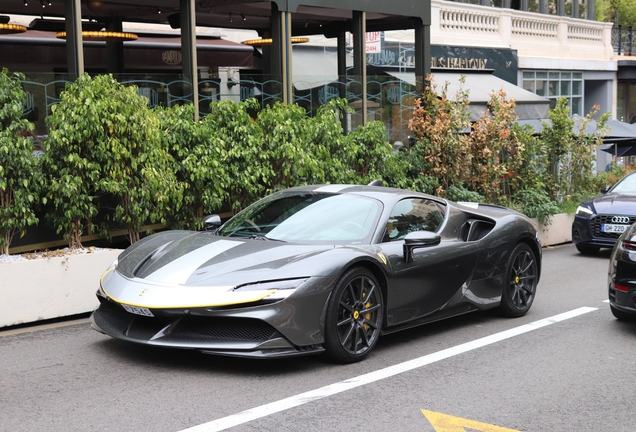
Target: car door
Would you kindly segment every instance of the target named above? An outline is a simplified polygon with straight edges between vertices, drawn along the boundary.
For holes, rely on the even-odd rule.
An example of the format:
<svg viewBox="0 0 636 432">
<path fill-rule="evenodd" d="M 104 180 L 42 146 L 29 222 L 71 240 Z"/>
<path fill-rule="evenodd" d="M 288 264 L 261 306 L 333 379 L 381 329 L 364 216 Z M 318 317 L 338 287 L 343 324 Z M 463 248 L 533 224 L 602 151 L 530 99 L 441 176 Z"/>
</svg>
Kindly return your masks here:
<svg viewBox="0 0 636 432">
<path fill-rule="evenodd" d="M 406 262 L 403 251 L 405 235 L 415 231 L 426 231 L 437 232 L 443 222 L 446 209 L 444 205 L 438 202 L 423 198 L 408 198 L 398 202 L 390 214 L 381 247 L 389 262 L 393 273 L 387 291 L 387 324 L 391 326 L 422 317 L 438 310 L 448 303 L 455 295 L 469 284 L 477 262 L 478 246 L 476 242 L 465 242 L 458 239 L 442 239 L 440 244 L 414 249 L 411 262 Z"/>
</svg>

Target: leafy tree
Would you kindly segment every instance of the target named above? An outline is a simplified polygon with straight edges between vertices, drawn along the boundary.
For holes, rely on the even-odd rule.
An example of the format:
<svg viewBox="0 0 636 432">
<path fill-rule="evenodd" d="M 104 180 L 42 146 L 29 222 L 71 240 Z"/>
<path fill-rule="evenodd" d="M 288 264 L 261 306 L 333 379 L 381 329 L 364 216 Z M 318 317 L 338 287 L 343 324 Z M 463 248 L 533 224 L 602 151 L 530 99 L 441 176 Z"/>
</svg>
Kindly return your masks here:
<svg viewBox="0 0 636 432">
<path fill-rule="evenodd" d="M 49 194 L 55 210 L 51 215 L 51 219 L 58 233 L 63 232 L 71 248 L 81 247 L 81 238 L 85 220 L 92 218 L 99 212 L 99 196 L 107 195 L 112 196 L 116 203 L 113 212 L 113 223 L 127 228 L 130 242 L 138 240 L 143 225 L 147 222 L 165 222 L 169 211 L 180 206 L 181 191 L 171 169 L 169 154 L 161 149 L 158 119 L 148 107 L 146 99 L 137 95 L 135 87 L 126 87 L 120 84 L 110 75 L 103 75 L 93 78 L 85 74 L 67 86 L 61 96 L 60 103 L 52 107 L 52 115 L 47 118 L 50 133 L 43 162 L 49 181 Z"/>
<path fill-rule="evenodd" d="M 223 149 L 213 130 L 200 121 L 194 122 L 194 104 L 176 105 L 170 108 L 158 107 L 156 111 L 162 131 L 161 135 L 164 149 L 169 152 L 174 161 L 173 168 L 177 179 L 183 190 L 183 201 L 181 207 L 172 214 L 172 225 L 180 228 L 201 229 L 203 224 L 202 216 L 217 211 L 221 208 L 228 196 L 226 189 L 230 184 L 228 179 L 225 165 L 221 161 Z"/>
<path fill-rule="evenodd" d="M 29 132 L 33 130 L 33 125 L 22 117 L 26 95 L 22 88 L 20 83 L 25 77 L 20 74 L 10 74 L 5 67 L 0 74 L 0 255 L 9 253 L 9 247 L 15 234 L 19 232 L 23 235 L 26 227 L 37 223 L 38 219 L 35 215 L 33 208 L 38 201 L 40 180 L 38 159 L 33 155 L 33 144 L 30 138 L 22 136 L 24 132 Z"/>
<path fill-rule="evenodd" d="M 580 192 L 590 188 L 595 151 L 602 142 L 605 123 L 609 117 L 609 113 L 602 114 L 596 121 L 597 126 L 595 131 L 589 135 L 586 129 L 598 111 L 599 107 L 595 106 L 592 111 L 576 123 L 574 118 L 569 116 L 569 108 L 567 99 L 560 97 L 555 108 L 549 111 L 550 123 L 544 122 L 543 127 L 542 138 L 545 143 L 548 162 L 545 185 L 550 198 L 554 201 L 560 202 L 568 198 L 575 192 Z M 574 130 L 579 130 L 575 134 Z"/>
<path fill-rule="evenodd" d="M 229 205 L 234 213 L 263 196 L 266 189 L 266 184 L 271 168 L 262 166 L 262 162 L 267 158 L 261 151 L 263 138 L 259 129 L 252 118 L 249 112 L 257 112 L 260 107 L 256 99 L 249 99 L 239 103 L 231 101 L 221 101 L 210 104 L 211 113 L 204 118 L 203 124 L 210 132 L 215 144 L 220 146 L 220 163 L 226 167 L 229 183 L 226 189 Z"/>
<path fill-rule="evenodd" d="M 305 123 L 306 133 L 305 137 L 306 141 L 303 145 L 303 153 L 310 153 L 310 155 L 303 155 L 300 163 L 304 165 L 310 165 L 305 172 L 307 176 L 305 180 L 307 184 L 340 183 L 354 183 L 356 180 L 351 161 L 355 158 L 355 150 L 352 140 L 344 134 L 341 121 L 346 114 L 353 111 L 348 105 L 346 99 L 332 99 L 325 105 L 319 107 L 315 116 L 307 119 Z"/>
<path fill-rule="evenodd" d="M 470 163 L 468 151 L 468 137 L 461 132 L 470 127 L 468 109 L 468 92 L 462 89 L 457 92 L 454 99 L 449 99 L 448 92 L 448 82 L 441 88 L 439 98 L 437 92 L 437 86 L 432 82 L 433 76 L 429 75 L 422 98 L 417 100 L 413 116 L 409 123 L 409 128 L 414 131 L 418 141 L 424 143 L 426 149 L 421 149 L 421 154 L 430 165 L 429 174 L 438 179 L 440 185 L 435 193 L 443 196 L 450 186 L 462 184 L 467 175 L 467 168 Z M 460 82 L 464 82 L 463 76 Z"/>
<path fill-rule="evenodd" d="M 484 115 L 476 121 L 469 136 L 469 147 L 471 166 L 470 182 L 473 190 L 483 195 L 489 203 L 505 204 L 511 192 L 508 181 L 517 174 L 522 162 L 521 155 L 523 151 L 523 144 L 513 126 L 517 119 L 514 100 L 507 100 L 504 90 L 500 90 L 491 94 L 491 98 L 488 103 L 489 113 Z"/>
<path fill-rule="evenodd" d="M 296 104 L 287 105 L 277 102 L 274 104 L 266 107 L 258 113 L 255 124 L 263 138 L 260 147 L 261 178 L 267 193 L 304 183 L 306 179 L 311 177 L 311 172 L 314 166 L 312 146 L 307 137 L 308 130 L 307 126 L 309 122 L 304 109 Z"/>
</svg>

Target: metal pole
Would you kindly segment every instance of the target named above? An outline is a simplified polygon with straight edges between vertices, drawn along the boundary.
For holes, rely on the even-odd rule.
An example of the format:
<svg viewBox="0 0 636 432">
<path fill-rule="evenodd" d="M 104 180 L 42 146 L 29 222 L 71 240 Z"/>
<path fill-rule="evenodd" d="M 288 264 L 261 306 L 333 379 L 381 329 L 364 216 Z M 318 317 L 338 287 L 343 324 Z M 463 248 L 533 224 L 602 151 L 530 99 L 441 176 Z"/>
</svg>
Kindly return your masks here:
<svg viewBox="0 0 636 432">
<path fill-rule="evenodd" d="M 366 57 L 366 13 L 362 11 L 353 11 L 354 63 L 354 75 L 359 76 L 361 81 L 362 93 L 361 97 L 362 105 L 362 123 L 364 126 L 367 122 L 367 88 Z"/>
<path fill-rule="evenodd" d="M 198 77 L 197 73 L 198 67 L 197 62 L 196 39 L 195 8 L 195 0 L 180 0 L 181 26 L 182 53 L 183 59 L 183 73 L 186 80 L 190 81 L 192 89 L 192 99 L 195 107 L 194 114 L 194 120 L 198 122 L 199 116 Z"/>
<path fill-rule="evenodd" d="M 81 17 L 81 4 L 80 0 L 66 0 L 64 4 L 65 8 L 65 26 L 67 37 L 66 36 L 67 58 L 67 66 L 69 78 L 73 80 L 84 74 L 84 62 Z"/>
</svg>

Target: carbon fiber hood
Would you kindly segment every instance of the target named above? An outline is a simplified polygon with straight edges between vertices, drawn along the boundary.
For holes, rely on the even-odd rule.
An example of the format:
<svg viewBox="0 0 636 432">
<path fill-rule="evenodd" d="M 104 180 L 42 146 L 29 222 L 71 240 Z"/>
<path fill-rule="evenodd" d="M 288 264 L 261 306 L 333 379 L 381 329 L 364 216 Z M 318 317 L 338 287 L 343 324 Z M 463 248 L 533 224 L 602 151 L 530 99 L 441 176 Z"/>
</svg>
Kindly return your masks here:
<svg viewBox="0 0 636 432">
<path fill-rule="evenodd" d="M 266 240 L 220 237 L 205 232 L 171 231 L 150 236 L 136 243 L 119 256 L 118 272 L 128 278 L 136 278 L 156 283 L 194 286 L 217 285 L 237 285 L 259 281 L 321 275 L 320 267 L 314 263 L 321 261 L 317 256 L 334 249 L 334 246 L 316 245 L 298 245 Z"/>
</svg>

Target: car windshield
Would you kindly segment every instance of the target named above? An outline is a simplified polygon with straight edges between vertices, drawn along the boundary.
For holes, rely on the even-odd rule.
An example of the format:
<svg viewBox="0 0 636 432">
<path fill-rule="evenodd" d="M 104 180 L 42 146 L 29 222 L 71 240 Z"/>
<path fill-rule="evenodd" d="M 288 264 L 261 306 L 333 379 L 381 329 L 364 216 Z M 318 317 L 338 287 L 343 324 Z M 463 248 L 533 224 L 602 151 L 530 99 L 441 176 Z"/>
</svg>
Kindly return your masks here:
<svg viewBox="0 0 636 432">
<path fill-rule="evenodd" d="M 612 188 L 611 193 L 623 193 L 625 194 L 630 193 L 636 193 L 636 175 L 629 175 L 623 179 Z"/>
<path fill-rule="evenodd" d="M 327 244 L 369 244 L 382 209 L 382 202 L 369 198 L 360 196 L 309 192 L 292 192 L 275 194 L 259 201 L 238 214 L 223 225 L 218 234 L 222 236 L 260 238 L 267 240 L 276 240 L 290 242 L 303 242 Z"/>
</svg>

